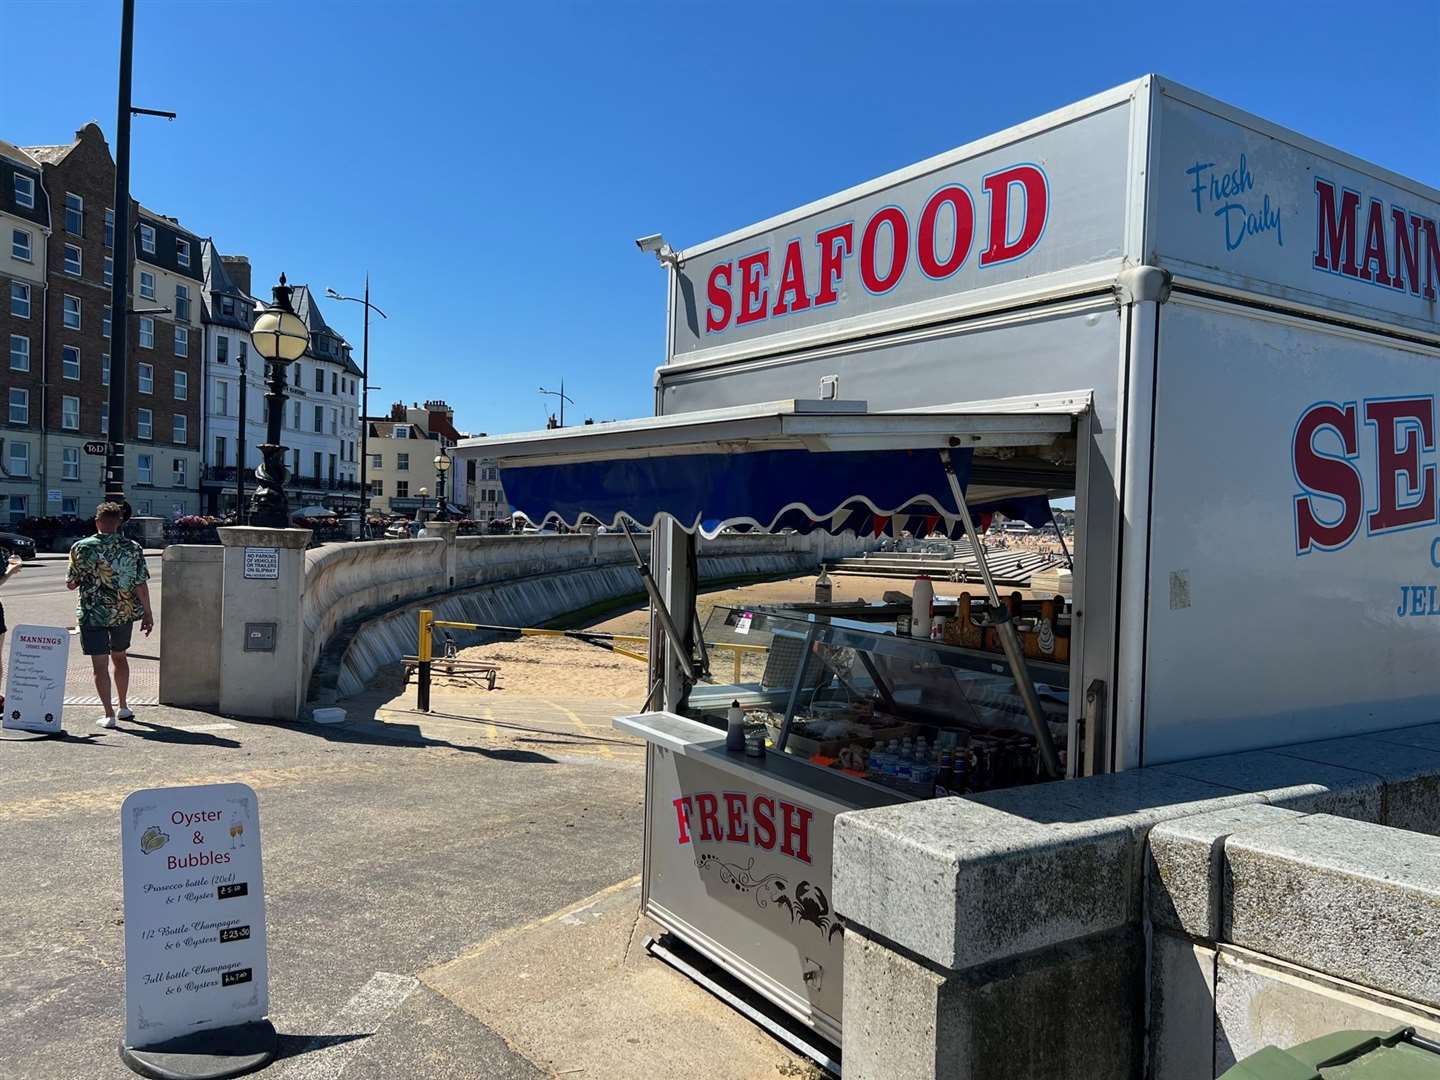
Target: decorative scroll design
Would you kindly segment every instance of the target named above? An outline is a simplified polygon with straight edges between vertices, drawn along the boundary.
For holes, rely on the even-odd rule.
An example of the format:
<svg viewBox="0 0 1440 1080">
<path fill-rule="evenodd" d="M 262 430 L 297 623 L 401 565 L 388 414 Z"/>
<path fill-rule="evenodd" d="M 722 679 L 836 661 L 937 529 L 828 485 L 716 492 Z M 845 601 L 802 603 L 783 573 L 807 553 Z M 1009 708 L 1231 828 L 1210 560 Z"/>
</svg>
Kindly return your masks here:
<svg viewBox="0 0 1440 1080">
<path fill-rule="evenodd" d="M 812 925 L 829 941 L 844 930 L 843 920 L 833 912 L 825 891 L 819 886 L 807 881 L 797 882 L 793 889 L 783 875 L 771 874 L 758 878 L 753 873 L 755 861 L 752 857 L 743 865 L 726 862 L 712 854 L 697 852 L 695 862 L 698 870 L 714 869 L 721 882 L 738 892 L 752 894 L 758 907 L 769 908 L 772 902 L 789 914 L 791 923 L 807 923 Z"/>
</svg>

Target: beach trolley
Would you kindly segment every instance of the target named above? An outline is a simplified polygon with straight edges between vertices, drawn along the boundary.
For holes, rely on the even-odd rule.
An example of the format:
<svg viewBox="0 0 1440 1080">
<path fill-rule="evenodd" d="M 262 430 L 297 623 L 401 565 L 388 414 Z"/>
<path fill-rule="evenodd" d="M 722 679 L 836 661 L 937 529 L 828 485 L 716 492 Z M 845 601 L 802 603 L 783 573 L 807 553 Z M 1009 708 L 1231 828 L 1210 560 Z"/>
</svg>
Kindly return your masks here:
<svg viewBox="0 0 1440 1080">
<path fill-rule="evenodd" d="M 1440 386 L 1440 193 L 1159 78 L 1149 77 L 753 226 L 678 252 L 650 238 L 669 280 L 668 336 L 651 418 L 462 441 L 456 453 L 497 458 L 509 501 L 535 521 L 594 518 L 647 544 L 652 596 L 652 690 L 644 712 L 615 722 L 648 742 L 643 909 L 673 936 L 831 1043 L 842 1037 L 842 932 L 831 902 L 831 831 L 836 814 L 935 795 L 1031 783 L 1436 720 L 1440 713 L 1440 510 L 1437 505 L 1436 391 Z M 987 514 L 1048 522 L 1050 500 L 1075 499 L 1072 596 L 1011 596 L 988 583 L 938 584 L 940 620 L 924 627 L 893 604 L 831 616 L 823 607 L 728 612 L 727 630 L 769 640 L 783 675 L 736 687 L 704 682 L 696 613 L 696 537 L 732 531 L 967 537 L 977 554 Z M 745 749 L 726 749 L 732 702 Z"/>
</svg>

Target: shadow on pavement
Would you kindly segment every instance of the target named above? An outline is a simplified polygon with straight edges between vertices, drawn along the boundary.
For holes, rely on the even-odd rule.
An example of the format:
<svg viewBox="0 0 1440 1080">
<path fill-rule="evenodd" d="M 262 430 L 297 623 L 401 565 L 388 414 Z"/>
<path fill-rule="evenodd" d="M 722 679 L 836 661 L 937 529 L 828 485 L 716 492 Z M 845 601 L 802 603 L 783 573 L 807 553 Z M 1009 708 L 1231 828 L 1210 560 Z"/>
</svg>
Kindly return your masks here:
<svg viewBox="0 0 1440 1080">
<path fill-rule="evenodd" d="M 117 733 L 133 735 L 148 741 L 176 744 L 198 745 L 227 748 L 238 748 L 242 745 L 238 741 L 217 736 L 209 732 L 187 731 L 149 723 L 136 718 L 122 721 L 120 725 L 112 730 Z"/>
<path fill-rule="evenodd" d="M 275 1063 L 316 1051 L 370 1037 L 373 1032 L 327 1035 L 296 1035 L 278 1034 Z"/>
<path fill-rule="evenodd" d="M 98 732 L 77 735 L 65 730 L 58 733 L 36 732 L 29 732 L 18 729 L 6 729 L 3 735 L 0 735 L 0 741 L 21 743 L 28 742 L 50 740 L 90 746 L 105 746 L 104 742 L 98 740 Z"/>
<path fill-rule="evenodd" d="M 562 731 L 495 718 L 484 718 L 433 710 L 423 715 L 443 719 L 454 720 L 512 731 L 559 737 L 555 740 L 527 739 L 534 742 L 549 741 L 575 743 L 600 744 L 634 749 L 636 742 L 622 739 L 590 735 L 577 731 Z"/>
<path fill-rule="evenodd" d="M 495 749 L 473 745 L 460 744 L 424 735 L 417 725 L 389 723 L 361 713 L 351 717 L 342 725 L 326 725 L 311 723 L 295 723 L 275 720 L 238 718 L 248 725 L 276 727 L 338 743 L 446 748 L 503 762 L 539 764 L 556 764 L 555 759 L 543 754 L 520 750 Z"/>
</svg>

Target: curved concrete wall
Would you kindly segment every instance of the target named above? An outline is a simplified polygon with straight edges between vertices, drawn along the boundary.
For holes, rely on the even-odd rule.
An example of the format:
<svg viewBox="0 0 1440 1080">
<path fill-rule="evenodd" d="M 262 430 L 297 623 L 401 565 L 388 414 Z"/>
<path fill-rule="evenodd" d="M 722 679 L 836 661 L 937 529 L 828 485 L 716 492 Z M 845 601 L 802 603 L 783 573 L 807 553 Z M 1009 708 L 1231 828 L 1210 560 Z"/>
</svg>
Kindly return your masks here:
<svg viewBox="0 0 1440 1080">
<path fill-rule="evenodd" d="M 356 629 L 339 660 L 333 694 L 341 697 L 360 692 L 380 668 L 416 652 L 417 610 L 428 605 L 438 619 L 509 626 L 538 626 L 577 610 L 619 600 L 639 593 L 644 589 L 631 559 L 558 572 L 549 572 L 469 587 L 379 615 Z M 702 556 L 699 561 L 700 578 L 706 580 L 802 573 L 817 563 L 811 550 L 785 551 L 787 537 L 764 538 L 768 551 Z M 493 634 L 451 632 L 460 644 L 472 644 L 495 638 Z M 732 545 L 724 541 L 720 550 L 742 550 L 750 544 Z M 320 691 L 313 693 L 316 701 L 332 696 Z M 559 537 L 565 541 L 587 538 Z"/>
</svg>

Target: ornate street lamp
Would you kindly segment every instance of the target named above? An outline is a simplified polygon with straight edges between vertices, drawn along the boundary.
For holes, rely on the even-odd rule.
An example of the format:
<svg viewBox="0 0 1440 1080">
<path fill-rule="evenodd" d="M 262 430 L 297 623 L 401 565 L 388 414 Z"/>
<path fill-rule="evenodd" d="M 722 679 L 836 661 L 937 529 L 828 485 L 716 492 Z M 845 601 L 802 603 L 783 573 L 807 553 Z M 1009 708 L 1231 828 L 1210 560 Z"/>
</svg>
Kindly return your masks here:
<svg viewBox="0 0 1440 1080">
<path fill-rule="evenodd" d="M 448 521 L 448 513 L 445 504 L 445 495 L 446 475 L 452 463 L 442 447 L 440 451 L 432 461 L 436 470 L 436 481 L 438 520 L 443 521 Z"/>
<path fill-rule="evenodd" d="M 262 462 L 256 470 L 257 487 L 251 499 L 249 525 L 283 529 L 289 525 L 288 501 L 283 487 L 287 474 L 285 464 L 286 451 L 280 442 L 286 396 L 288 364 L 300 358 L 309 344 L 309 330 L 294 312 L 291 303 L 292 292 L 282 272 L 278 285 L 273 287 L 273 302 L 261 310 L 251 329 L 251 339 L 256 352 L 267 361 L 267 439 L 260 447 Z"/>
</svg>

